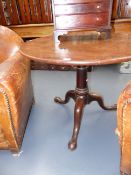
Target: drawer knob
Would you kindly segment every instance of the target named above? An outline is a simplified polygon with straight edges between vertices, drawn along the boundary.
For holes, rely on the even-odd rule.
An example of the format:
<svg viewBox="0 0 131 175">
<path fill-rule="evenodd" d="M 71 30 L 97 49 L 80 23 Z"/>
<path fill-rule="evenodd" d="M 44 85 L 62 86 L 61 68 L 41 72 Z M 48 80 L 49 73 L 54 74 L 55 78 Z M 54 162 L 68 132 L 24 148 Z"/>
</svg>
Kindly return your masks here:
<svg viewBox="0 0 131 175">
<path fill-rule="evenodd" d="M 101 19 L 98 17 L 96 17 L 96 20 L 99 21 Z"/>
<path fill-rule="evenodd" d="M 97 5 L 97 9 L 99 9 L 101 6 L 102 5 Z"/>
</svg>

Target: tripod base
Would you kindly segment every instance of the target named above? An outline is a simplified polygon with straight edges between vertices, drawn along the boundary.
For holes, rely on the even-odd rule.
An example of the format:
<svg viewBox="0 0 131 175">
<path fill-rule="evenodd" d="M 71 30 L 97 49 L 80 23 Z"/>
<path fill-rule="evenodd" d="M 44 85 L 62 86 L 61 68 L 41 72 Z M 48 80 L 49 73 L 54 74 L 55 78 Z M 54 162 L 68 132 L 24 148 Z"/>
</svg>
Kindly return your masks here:
<svg viewBox="0 0 131 175">
<path fill-rule="evenodd" d="M 77 145 L 77 141 L 80 128 L 81 124 L 83 111 L 85 106 L 88 104 L 89 104 L 94 101 L 97 101 L 100 107 L 105 110 L 114 110 L 118 107 L 116 105 L 110 106 L 106 106 L 102 97 L 97 95 L 97 94 L 89 92 L 87 82 L 88 84 L 87 77 L 87 70 L 89 70 L 85 67 L 78 67 L 77 70 L 77 82 L 76 89 L 74 90 L 70 90 L 66 93 L 65 98 L 64 100 L 58 97 L 55 97 L 55 102 L 60 104 L 64 104 L 68 103 L 71 98 L 73 99 L 75 103 L 74 114 L 74 125 L 72 137 L 70 141 L 69 142 L 68 146 L 70 150 L 72 150 L 76 149 Z"/>
</svg>

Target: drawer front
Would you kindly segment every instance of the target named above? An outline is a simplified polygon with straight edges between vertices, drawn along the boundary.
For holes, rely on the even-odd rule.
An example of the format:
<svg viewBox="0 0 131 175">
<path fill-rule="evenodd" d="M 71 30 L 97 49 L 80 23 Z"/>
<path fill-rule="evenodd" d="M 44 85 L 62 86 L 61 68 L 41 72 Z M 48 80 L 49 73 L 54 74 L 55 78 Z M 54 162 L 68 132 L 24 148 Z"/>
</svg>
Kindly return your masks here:
<svg viewBox="0 0 131 175">
<path fill-rule="evenodd" d="M 108 25 L 109 19 L 108 21 L 109 17 L 109 13 L 97 13 L 95 14 L 88 14 L 78 15 L 62 16 L 57 16 L 55 19 L 55 28 L 58 29 L 65 29 L 80 28 L 92 27 L 94 28 L 100 26 L 104 26 Z"/>
<path fill-rule="evenodd" d="M 101 12 L 105 12 L 109 11 L 110 5 L 109 1 L 105 1 L 103 2 L 90 3 L 86 4 L 81 4 L 65 5 L 55 5 L 54 10 L 55 10 L 55 14 L 56 16 L 58 15 L 62 15 L 77 14 L 90 13 Z"/>
<path fill-rule="evenodd" d="M 111 0 L 54 0 L 54 4 L 70 4 L 83 3 L 97 2 L 105 1 L 109 1 L 108 2 Z"/>
</svg>

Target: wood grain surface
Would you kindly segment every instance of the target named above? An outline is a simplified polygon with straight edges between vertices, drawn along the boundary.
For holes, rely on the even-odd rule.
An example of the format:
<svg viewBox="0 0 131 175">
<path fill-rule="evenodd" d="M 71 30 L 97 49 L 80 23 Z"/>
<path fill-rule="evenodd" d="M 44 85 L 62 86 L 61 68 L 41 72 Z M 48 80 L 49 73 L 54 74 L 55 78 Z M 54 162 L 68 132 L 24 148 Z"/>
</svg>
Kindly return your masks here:
<svg viewBox="0 0 131 175">
<path fill-rule="evenodd" d="M 69 40 L 72 38 L 68 38 L 68 40 L 60 43 L 55 43 L 54 40 L 53 36 L 48 36 L 41 38 L 35 39 L 26 43 L 23 44 L 20 50 L 21 53 L 31 59 L 34 60 L 45 63 L 49 64 L 62 65 L 75 65 L 79 66 L 80 65 L 91 66 L 98 65 L 113 64 L 131 60 L 131 34 L 112 34 L 112 35 L 111 39 L 103 40 L 90 40 L 84 36 L 84 38 L 73 38 L 73 40 Z"/>
</svg>

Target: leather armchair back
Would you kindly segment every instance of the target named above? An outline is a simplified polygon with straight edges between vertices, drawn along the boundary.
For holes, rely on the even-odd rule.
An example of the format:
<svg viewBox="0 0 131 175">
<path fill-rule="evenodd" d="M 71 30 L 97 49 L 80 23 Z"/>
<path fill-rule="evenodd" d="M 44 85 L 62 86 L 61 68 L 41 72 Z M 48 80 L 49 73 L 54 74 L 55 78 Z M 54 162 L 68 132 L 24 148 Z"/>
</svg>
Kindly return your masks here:
<svg viewBox="0 0 131 175">
<path fill-rule="evenodd" d="M 11 57 L 11 56 L 15 55 L 17 51 L 18 51 L 20 46 L 23 41 L 16 33 L 3 26 L 0 26 L 0 63 L 6 59 Z"/>
</svg>

